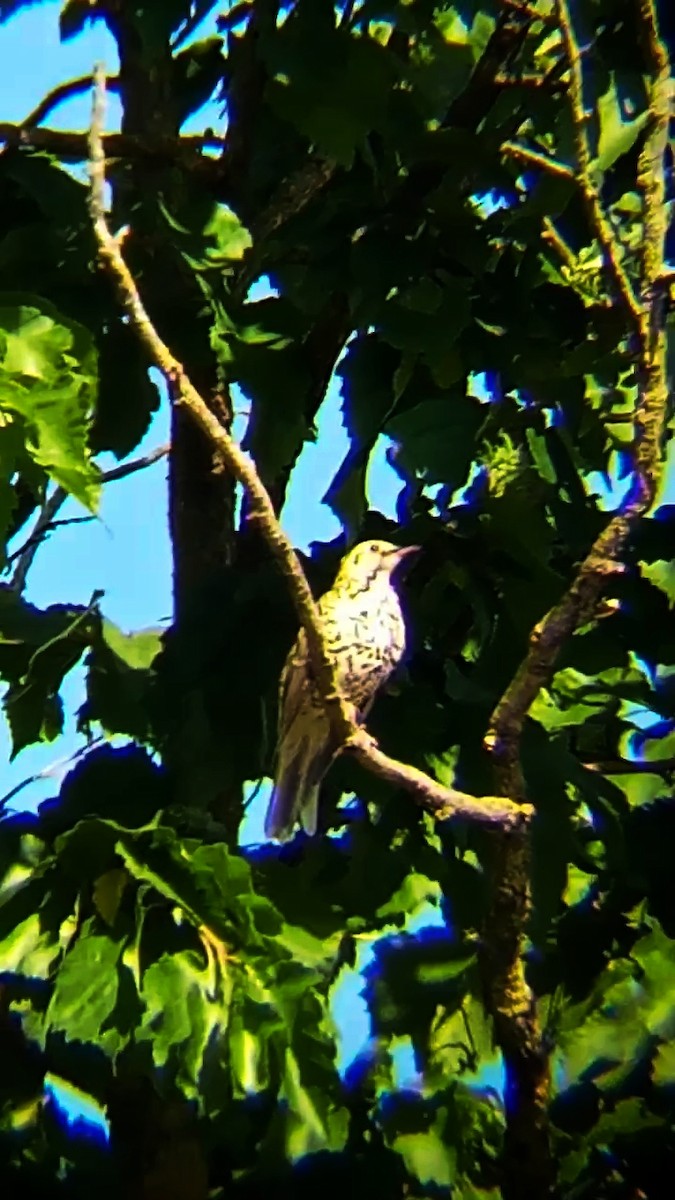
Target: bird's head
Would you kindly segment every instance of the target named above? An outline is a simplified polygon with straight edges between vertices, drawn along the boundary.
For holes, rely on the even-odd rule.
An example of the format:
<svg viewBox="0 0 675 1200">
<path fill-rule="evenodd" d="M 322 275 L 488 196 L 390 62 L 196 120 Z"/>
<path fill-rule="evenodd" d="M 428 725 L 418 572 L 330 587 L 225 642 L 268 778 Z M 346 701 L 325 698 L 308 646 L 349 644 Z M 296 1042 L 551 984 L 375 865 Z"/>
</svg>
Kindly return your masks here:
<svg viewBox="0 0 675 1200">
<path fill-rule="evenodd" d="M 389 581 L 397 570 L 413 556 L 419 553 L 420 546 L 399 547 L 384 540 L 370 540 L 359 543 L 351 549 L 342 561 L 334 587 L 355 586 L 360 590 L 379 580 Z"/>
</svg>

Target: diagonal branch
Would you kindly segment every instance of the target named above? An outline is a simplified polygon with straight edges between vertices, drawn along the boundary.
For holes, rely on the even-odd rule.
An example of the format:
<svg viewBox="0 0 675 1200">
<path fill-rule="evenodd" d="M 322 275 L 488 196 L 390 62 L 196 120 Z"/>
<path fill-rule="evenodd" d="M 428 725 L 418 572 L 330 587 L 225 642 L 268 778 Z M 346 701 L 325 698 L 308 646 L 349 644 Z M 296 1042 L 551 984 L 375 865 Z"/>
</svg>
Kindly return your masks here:
<svg viewBox="0 0 675 1200">
<path fill-rule="evenodd" d="M 634 423 L 634 485 L 625 510 L 614 517 L 593 544 L 565 595 L 532 631 L 525 659 L 493 712 L 484 744 L 495 761 L 501 792 L 524 801 L 526 791 L 520 758 L 520 747 L 526 716 L 541 687 L 549 682 L 562 647 L 581 624 L 595 616 L 607 582 L 623 571 L 622 557 L 633 526 L 648 509 L 654 498 L 659 476 L 668 393 L 666 375 L 665 328 L 667 276 L 664 270 L 666 220 L 664 200 L 664 158 L 668 132 L 669 88 L 667 57 L 657 34 L 654 0 L 636 0 L 641 15 L 651 82 L 649 100 L 650 124 L 639 162 L 638 183 L 643 199 L 644 238 L 639 298 L 622 264 L 618 242 L 606 215 L 592 174 L 583 101 L 580 51 L 573 34 L 567 0 L 555 0 L 571 74 L 569 94 L 575 133 L 578 178 L 593 233 L 602 249 L 611 288 L 618 297 L 637 349 L 638 393 Z M 550 1061 L 538 1021 L 535 1002 L 523 968 L 524 939 L 530 904 L 530 868 L 527 829 L 499 833 L 491 838 L 493 891 L 480 952 L 487 1006 L 494 1019 L 496 1039 L 504 1057 L 506 1081 L 507 1133 L 505 1142 L 503 1188 L 505 1200 L 551 1196 L 553 1178 L 548 1129 L 548 1107 L 551 1079 Z M 557 232 L 552 225 L 545 231 L 560 251 Z"/>
<path fill-rule="evenodd" d="M 441 819 L 460 817 L 493 827 L 520 828 L 529 821 L 532 809 L 498 797 L 476 798 L 442 786 L 428 776 L 383 754 L 353 719 L 351 710 L 336 685 L 333 663 L 327 651 L 317 607 L 295 551 L 279 524 L 271 500 L 252 462 L 209 409 L 180 364 L 158 334 L 144 306 L 137 287 L 121 252 L 121 239 L 112 235 L 107 223 L 104 200 L 105 162 L 101 132 L 104 114 L 105 76 L 102 66 L 95 69 L 90 146 L 90 210 L 101 262 L 112 278 L 126 312 L 152 362 L 164 373 L 176 403 L 183 405 L 208 438 L 217 453 L 248 495 L 251 519 L 255 520 L 286 580 L 299 619 L 307 637 L 309 654 L 317 685 L 325 703 L 336 744 L 353 754 L 362 764 L 382 778 L 408 791 Z"/>
<path fill-rule="evenodd" d="M 56 86 L 48 93 L 44 97 L 26 117 L 22 123 L 23 128 L 30 129 L 39 125 L 59 105 L 72 98 L 87 92 L 91 85 L 91 76 L 82 76 L 63 82 Z M 108 89 L 115 91 L 119 89 L 119 81 L 115 76 L 108 79 Z"/>
<path fill-rule="evenodd" d="M 617 237 L 603 208 L 599 190 L 593 174 L 587 129 L 588 117 L 584 104 L 581 51 L 574 33 L 568 0 L 555 0 L 555 7 L 570 72 L 569 100 L 572 118 L 577 166 L 577 174 L 592 231 L 601 247 L 606 268 L 617 296 L 625 308 L 628 319 L 633 327 L 640 327 L 641 310 L 631 282 L 621 262 Z"/>
<path fill-rule="evenodd" d="M 44 503 L 26 543 L 8 559 L 8 564 L 16 560 L 16 564 L 9 585 L 11 589 L 19 593 L 24 590 L 28 573 L 38 550 L 48 533 L 56 525 L 55 516 L 68 498 L 68 492 L 58 485 Z M 144 456 L 122 464 L 103 473 L 100 478 L 102 483 L 118 480 L 146 468 L 168 455 L 171 447 L 167 444 L 158 447 Z M 87 520 L 94 518 L 81 518 Z"/>
<path fill-rule="evenodd" d="M 537 168 L 556 177 L 575 182 L 575 173 L 571 167 L 543 153 L 519 144 L 508 139 L 500 146 L 500 153 Z"/>
<path fill-rule="evenodd" d="M 565 595 L 532 631 L 526 658 L 493 712 L 485 744 L 501 771 L 504 794 L 522 798 L 526 792 L 519 762 L 519 749 L 525 718 L 540 689 L 550 680 L 562 647 L 579 625 L 592 618 L 609 579 L 623 573 L 622 556 L 632 529 L 653 503 L 661 469 L 662 445 L 668 401 L 665 334 L 665 295 L 669 280 L 665 267 L 665 237 L 667 229 L 664 156 L 667 144 L 670 107 L 670 86 L 668 57 L 659 36 L 653 0 L 637 0 L 651 79 L 648 92 L 650 121 L 638 165 L 638 185 L 642 194 L 644 234 L 641 256 L 640 296 L 636 296 L 616 254 L 616 240 L 602 209 L 599 193 L 590 176 L 590 158 L 584 125 L 579 51 L 571 27 L 567 0 L 555 0 L 572 69 L 570 95 L 576 132 L 579 178 L 597 237 L 612 239 L 604 257 L 610 276 L 620 293 L 629 325 L 633 328 L 637 348 L 638 394 L 634 418 L 633 463 L 634 483 L 625 509 L 613 518 L 593 544 Z"/>
</svg>

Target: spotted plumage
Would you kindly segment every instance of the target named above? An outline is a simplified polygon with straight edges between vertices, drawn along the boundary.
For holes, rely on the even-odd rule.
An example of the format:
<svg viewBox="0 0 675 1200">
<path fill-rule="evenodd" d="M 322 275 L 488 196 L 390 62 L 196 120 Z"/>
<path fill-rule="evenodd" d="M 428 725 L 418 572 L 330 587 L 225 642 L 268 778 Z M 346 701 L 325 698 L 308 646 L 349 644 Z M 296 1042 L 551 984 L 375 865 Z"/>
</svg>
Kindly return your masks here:
<svg viewBox="0 0 675 1200">
<path fill-rule="evenodd" d="M 393 577 L 398 567 L 416 547 L 399 548 L 385 541 L 361 542 L 344 558 L 332 589 L 323 596 L 318 603 L 327 649 L 337 664 L 337 682 L 345 698 L 364 719 L 378 691 L 399 664 L 405 649 L 405 625 Z M 276 777 L 265 825 L 266 835 L 284 841 L 291 837 L 297 821 L 311 834 L 316 833 L 320 784 L 335 755 L 325 710 L 310 679 L 305 634 L 301 631 L 281 673 Z"/>
</svg>

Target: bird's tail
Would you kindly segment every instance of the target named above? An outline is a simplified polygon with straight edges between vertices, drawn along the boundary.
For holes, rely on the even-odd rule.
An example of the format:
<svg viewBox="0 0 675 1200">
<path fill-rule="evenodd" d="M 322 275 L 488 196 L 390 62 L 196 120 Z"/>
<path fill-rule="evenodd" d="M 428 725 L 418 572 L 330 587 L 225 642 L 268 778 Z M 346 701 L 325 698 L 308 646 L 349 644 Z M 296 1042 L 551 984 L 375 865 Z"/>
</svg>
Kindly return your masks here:
<svg viewBox="0 0 675 1200">
<path fill-rule="evenodd" d="M 290 756 L 281 746 L 274 787 L 265 822 L 265 836 L 284 842 L 292 837 L 295 825 L 299 820 L 308 834 L 313 835 L 317 831 L 319 791 L 322 779 L 332 759 L 332 753 L 323 745 L 318 751 L 313 739 L 306 737 L 294 746 Z"/>
</svg>

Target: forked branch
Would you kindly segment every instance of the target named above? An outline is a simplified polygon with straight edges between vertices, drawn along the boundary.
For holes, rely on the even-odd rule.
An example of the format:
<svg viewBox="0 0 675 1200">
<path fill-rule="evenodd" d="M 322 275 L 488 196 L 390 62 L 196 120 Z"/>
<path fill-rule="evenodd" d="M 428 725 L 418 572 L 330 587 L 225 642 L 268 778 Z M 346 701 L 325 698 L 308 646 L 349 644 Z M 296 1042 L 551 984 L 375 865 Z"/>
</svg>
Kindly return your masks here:
<svg viewBox="0 0 675 1200">
<path fill-rule="evenodd" d="M 477 798 L 442 786 L 428 776 L 383 754 L 353 719 L 351 711 L 337 687 L 333 664 L 326 650 L 320 620 L 309 585 L 293 548 L 279 524 L 271 500 L 254 466 L 206 404 L 180 364 L 158 334 L 144 306 L 136 284 L 122 254 L 122 239 L 111 234 L 104 209 L 105 163 L 102 135 L 105 106 L 105 74 L 101 66 L 95 69 L 92 117 L 89 139 L 90 211 L 101 262 L 114 281 L 123 307 L 150 358 L 165 376 L 175 403 L 183 405 L 209 439 L 222 461 L 247 491 L 251 519 L 255 520 L 286 580 L 300 622 L 306 633 L 312 668 L 329 717 L 335 742 L 353 755 L 370 771 L 411 793 L 414 799 L 441 819 L 464 818 L 488 827 L 521 828 L 531 817 L 531 809 L 505 798 L 489 797 Z"/>
<path fill-rule="evenodd" d="M 608 581 L 624 571 L 622 559 L 631 530 L 653 502 L 659 480 L 668 397 L 665 336 L 666 295 L 669 276 L 665 268 L 665 239 L 667 228 L 664 163 L 670 113 L 670 69 L 667 53 L 659 37 L 654 0 L 636 0 L 650 78 L 648 85 L 649 121 L 638 164 L 638 186 L 643 199 L 643 233 L 638 294 L 622 266 L 617 240 L 604 211 L 597 183 L 593 180 L 583 90 L 580 50 L 575 36 L 567 0 L 556 0 L 556 11 L 571 74 L 569 96 L 577 156 L 577 175 L 584 197 L 591 231 L 602 248 L 608 280 L 625 315 L 627 334 L 632 335 L 636 349 L 638 392 L 634 416 L 633 461 L 633 485 L 625 508 L 610 521 L 591 548 L 562 599 L 532 631 L 528 651 L 522 665 L 493 712 L 485 744 L 500 769 L 503 791 L 514 798 L 524 797 L 524 784 L 519 762 L 521 737 L 526 716 L 541 688 L 549 682 L 563 646 L 581 624 L 592 618 Z"/>
<path fill-rule="evenodd" d="M 562 648 L 581 624 L 595 617 L 607 582 L 624 570 L 622 559 L 631 529 L 653 502 L 659 477 L 668 393 L 665 362 L 665 294 L 664 259 L 666 226 L 664 160 L 668 133 L 670 88 L 667 56 L 658 36 L 654 0 L 638 0 L 649 74 L 649 123 L 639 162 L 638 184 L 643 200 L 644 235 L 638 295 L 623 265 L 621 248 L 604 209 L 592 166 L 583 93 L 581 54 L 573 29 L 567 0 L 555 0 L 555 9 L 570 74 L 568 94 L 575 136 L 577 185 L 581 188 L 592 235 L 601 247 L 610 293 L 623 310 L 627 335 L 635 345 L 638 368 L 638 394 L 634 420 L 633 487 L 624 510 L 611 519 L 590 550 L 561 600 L 532 630 L 525 659 L 492 714 L 484 744 L 495 760 L 500 791 L 516 800 L 527 797 L 521 762 L 521 742 L 527 715 L 541 688 L 549 683 Z M 506 1070 L 507 1123 L 502 1190 L 506 1200 L 531 1200 L 552 1195 L 553 1173 L 547 1124 L 550 1087 L 550 1062 L 524 970 L 523 953 L 530 902 L 530 870 L 527 831 L 496 835 L 492 840 L 492 898 L 480 953 L 487 1006 L 492 1015 Z M 565 259 L 556 230 L 550 223 L 545 232 Z"/>
</svg>

